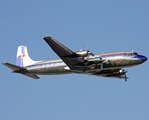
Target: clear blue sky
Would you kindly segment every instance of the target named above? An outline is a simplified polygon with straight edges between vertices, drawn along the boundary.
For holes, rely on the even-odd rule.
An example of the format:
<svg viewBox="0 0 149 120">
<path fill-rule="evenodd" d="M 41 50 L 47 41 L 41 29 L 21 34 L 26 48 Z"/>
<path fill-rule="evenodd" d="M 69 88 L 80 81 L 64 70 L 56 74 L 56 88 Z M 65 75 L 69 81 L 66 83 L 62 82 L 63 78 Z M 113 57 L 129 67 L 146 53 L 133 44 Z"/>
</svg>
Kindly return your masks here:
<svg viewBox="0 0 149 120">
<path fill-rule="evenodd" d="M 17 0 L 13 1 L 7 0 L 1 0 L 0 3 L 0 52 L 1 56 L 0 63 L 5 62 L 9 62 L 15 64 L 16 60 L 16 53 L 18 45 L 27 45 L 31 58 L 35 60 L 45 60 L 59 58 L 50 48 L 42 38 L 46 36 L 52 36 L 69 48 L 74 51 L 87 48 L 89 44 L 90 49 L 94 54 L 103 52 L 128 51 L 133 50 L 145 56 L 149 57 L 149 0 L 112 0 L 77 0 L 73 1 L 69 0 L 44 0 L 40 1 L 34 0 Z M 0 88 L 0 120 L 145 120 L 149 119 L 149 72 L 148 70 L 149 64 L 148 60 L 144 64 L 134 67 L 126 69 L 128 72 L 129 81 L 125 83 L 123 79 L 106 78 L 93 76 L 73 74 L 67 75 L 40 76 L 41 80 L 35 80 L 22 75 L 11 73 L 11 70 L 0 64 L 1 71 Z"/>
</svg>

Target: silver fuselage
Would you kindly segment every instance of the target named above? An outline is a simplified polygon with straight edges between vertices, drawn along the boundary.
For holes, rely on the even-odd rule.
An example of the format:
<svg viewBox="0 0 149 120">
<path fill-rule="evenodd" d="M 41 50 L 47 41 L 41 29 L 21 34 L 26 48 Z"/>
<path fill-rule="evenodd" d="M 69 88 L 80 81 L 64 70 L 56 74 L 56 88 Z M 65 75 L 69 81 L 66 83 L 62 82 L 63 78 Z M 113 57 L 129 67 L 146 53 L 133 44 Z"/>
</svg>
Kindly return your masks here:
<svg viewBox="0 0 149 120">
<path fill-rule="evenodd" d="M 101 71 L 101 65 L 102 64 L 98 63 L 96 65 L 96 62 L 89 64 L 92 65 L 94 68 L 92 70 L 86 71 L 75 70 L 75 71 L 70 69 L 61 59 L 54 59 L 56 60 L 52 60 L 40 61 L 35 64 L 30 65 L 25 67 L 26 69 L 26 70 L 21 72 L 24 74 L 28 74 L 45 75 L 55 75 L 62 74 L 79 73 L 83 73 L 91 71 L 97 71 L 95 72 Z M 84 59 L 86 59 L 89 61 L 96 58 L 97 59 L 102 57 L 102 59 L 104 59 L 103 65 L 103 69 L 102 70 L 107 70 L 111 69 L 124 68 L 138 65 L 142 63 L 148 59 L 144 56 L 136 54 L 138 53 L 133 54 L 133 52 L 113 52 L 115 53 L 98 54 L 91 56 L 87 59 L 87 58 Z"/>
</svg>

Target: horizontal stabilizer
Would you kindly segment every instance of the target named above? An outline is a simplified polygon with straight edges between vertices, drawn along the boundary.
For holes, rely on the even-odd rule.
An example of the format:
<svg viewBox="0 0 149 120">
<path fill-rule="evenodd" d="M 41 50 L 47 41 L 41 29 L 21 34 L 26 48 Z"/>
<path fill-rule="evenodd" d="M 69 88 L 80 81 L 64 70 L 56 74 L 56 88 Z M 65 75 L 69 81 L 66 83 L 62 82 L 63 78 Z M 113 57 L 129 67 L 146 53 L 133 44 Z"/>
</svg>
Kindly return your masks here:
<svg viewBox="0 0 149 120">
<path fill-rule="evenodd" d="M 25 74 L 20 72 L 27 69 L 26 68 L 15 65 L 8 63 L 1 63 L 14 71 L 11 71 L 15 73 L 16 72 L 17 73 L 21 73 L 23 75 L 30 77 L 34 79 L 39 79 L 39 77 L 37 75 L 33 74 Z"/>
<path fill-rule="evenodd" d="M 14 71 L 23 70 L 27 69 L 26 68 L 15 65 L 8 63 L 1 63 Z"/>
<path fill-rule="evenodd" d="M 37 75 L 31 74 L 22 74 L 25 75 L 34 79 L 40 79 Z"/>
</svg>

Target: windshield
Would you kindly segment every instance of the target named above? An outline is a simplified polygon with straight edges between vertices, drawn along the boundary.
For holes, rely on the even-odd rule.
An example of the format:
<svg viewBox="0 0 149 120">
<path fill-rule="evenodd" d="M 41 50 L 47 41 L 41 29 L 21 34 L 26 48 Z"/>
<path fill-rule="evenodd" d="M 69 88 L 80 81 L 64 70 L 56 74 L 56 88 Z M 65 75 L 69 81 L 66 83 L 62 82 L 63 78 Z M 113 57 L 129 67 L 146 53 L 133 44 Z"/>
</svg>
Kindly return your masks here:
<svg viewBox="0 0 149 120">
<path fill-rule="evenodd" d="M 130 54 L 132 55 L 138 55 L 138 53 L 134 52 L 132 53 Z"/>
</svg>

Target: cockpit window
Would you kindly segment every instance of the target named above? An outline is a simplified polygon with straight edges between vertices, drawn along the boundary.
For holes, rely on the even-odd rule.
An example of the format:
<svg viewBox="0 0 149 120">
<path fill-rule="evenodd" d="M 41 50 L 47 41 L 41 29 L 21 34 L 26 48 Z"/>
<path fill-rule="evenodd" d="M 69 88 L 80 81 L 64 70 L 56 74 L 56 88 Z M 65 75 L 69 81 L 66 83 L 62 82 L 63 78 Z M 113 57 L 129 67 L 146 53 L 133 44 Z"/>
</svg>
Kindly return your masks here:
<svg viewBox="0 0 149 120">
<path fill-rule="evenodd" d="M 138 53 L 133 53 L 133 55 L 138 55 Z"/>
<path fill-rule="evenodd" d="M 130 54 L 132 55 L 138 55 L 138 53 L 134 52 L 132 53 Z"/>
<path fill-rule="evenodd" d="M 138 53 L 134 52 L 130 53 L 124 53 L 123 56 L 127 56 L 138 55 Z"/>
</svg>

